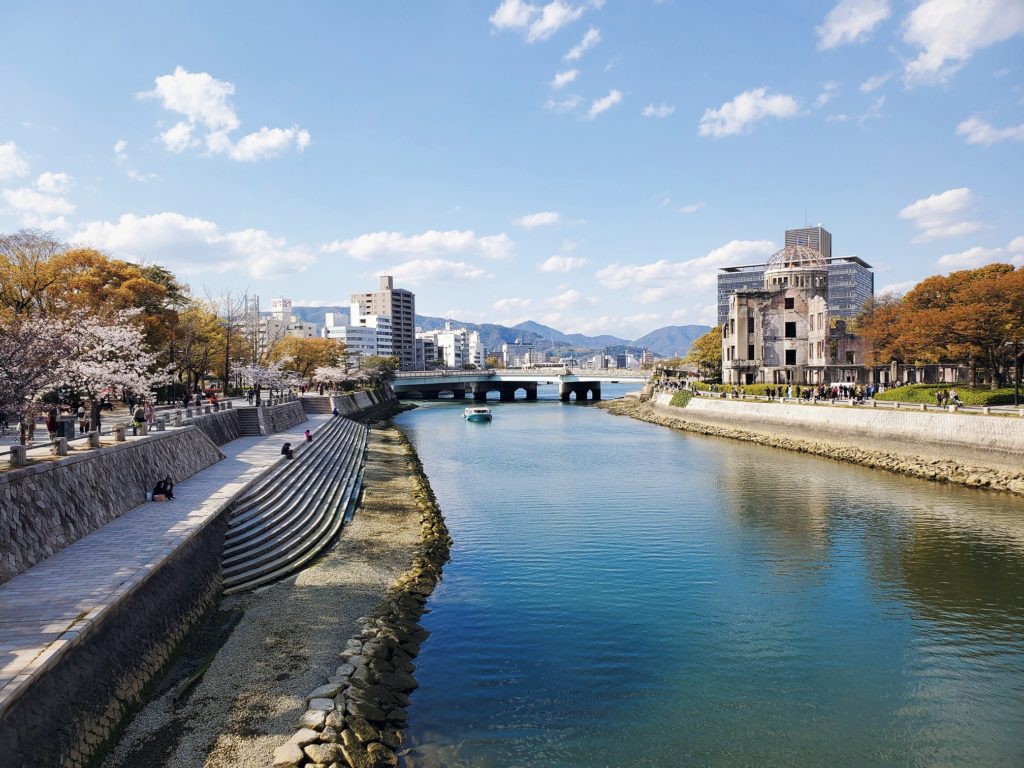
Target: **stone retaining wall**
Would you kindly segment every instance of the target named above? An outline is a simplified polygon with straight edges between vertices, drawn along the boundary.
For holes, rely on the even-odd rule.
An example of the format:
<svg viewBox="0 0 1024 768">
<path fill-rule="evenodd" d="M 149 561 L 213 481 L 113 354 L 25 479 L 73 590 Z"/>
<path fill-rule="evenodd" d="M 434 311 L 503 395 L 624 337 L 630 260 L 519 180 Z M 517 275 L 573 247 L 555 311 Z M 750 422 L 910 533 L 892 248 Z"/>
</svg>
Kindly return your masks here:
<svg viewBox="0 0 1024 768">
<path fill-rule="evenodd" d="M 177 483 L 218 461 L 225 455 L 197 428 L 186 427 L 167 432 L 161 432 L 62 459 L 44 462 L 0 474 L 0 584 L 6 581 L 144 502 L 157 481 L 169 475 Z"/>
<path fill-rule="evenodd" d="M 724 424 L 715 424 L 705 420 L 690 418 L 689 407 L 679 408 L 663 404 L 651 404 L 625 400 L 615 400 L 598 406 L 617 415 L 625 415 L 659 425 L 701 434 L 728 438 L 820 456 L 872 468 L 882 469 L 917 478 L 1009 492 L 1024 496 L 1024 472 L 1001 469 L 951 458 L 928 458 L 913 454 L 913 444 L 896 449 L 897 440 L 888 442 L 895 448 L 887 450 L 781 435 L 753 429 L 742 429 Z"/>
<path fill-rule="evenodd" d="M 193 417 L 189 419 L 184 419 L 182 423 L 194 425 L 199 429 L 217 445 L 221 446 L 240 437 L 241 432 L 238 412 L 232 408 Z"/>
<path fill-rule="evenodd" d="M 306 421 L 307 417 L 300 402 L 295 400 L 293 401 L 272 406 L 264 406 L 259 409 L 261 426 L 263 433 L 268 435 L 286 431 Z"/>
<path fill-rule="evenodd" d="M 415 495 L 421 511 L 421 540 L 409 570 L 394 582 L 376 608 L 360 620 L 361 630 L 348 640 L 340 656 L 342 663 L 324 684 L 307 695 L 307 710 L 301 717 L 293 737 L 274 751 L 274 768 L 335 765 L 356 768 L 399 765 L 398 753 L 404 740 L 409 695 L 416 687 L 413 660 L 429 634 L 418 622 L 450 556 L 451 540 L 421 465 L 413 452 Z"/>
<path fill-rule="evenodd" d="M 330 399 L 332 407 L 337 409 L 341 415 L 360 420 L 373 417 L 387 409 L 389 409 L 398 404 L 398 399 L 389 388 L 384 390 L 367 391 L 342 395 L 332 395 Z"/>
<path fill-rule="evenodd" d="M 220 589 L 220 556 L 228 515 L 219 515 L 179 548 L 139 586 L 126 594 L 121 604 L 108 611 L 104 620 L 79 636 L 74 647 L 18 699 L 11 704 L 0 723 L 0 763 L 6 766 L 84 768 L 93 764 L 93 757 L 116 735 L 125 717 L 141 704 L 150 686 L 206 611 L 216 603 Z"/>
<path fill-rule="evenodd" d="M 932 446 L 947 451 L 957 448 L 973 453 L 983 451 L 1024 460 L 1024 419 L 1014 416 L 985 416 L 962 413 L 941 413 L 875 408 L 866 405 L 850 406 L 810 405 L 699 397 L 692 397 L 681 413 L 688 419 L 755 429 L 767 427 L 801 430 L 816 438 L 839 440 L 862 436 L 876 442 L 912 443 L 917 446 Z M 661 393 L 654 401 L 660 407 L 670 407 L 671 393 Z"/>
</svg>

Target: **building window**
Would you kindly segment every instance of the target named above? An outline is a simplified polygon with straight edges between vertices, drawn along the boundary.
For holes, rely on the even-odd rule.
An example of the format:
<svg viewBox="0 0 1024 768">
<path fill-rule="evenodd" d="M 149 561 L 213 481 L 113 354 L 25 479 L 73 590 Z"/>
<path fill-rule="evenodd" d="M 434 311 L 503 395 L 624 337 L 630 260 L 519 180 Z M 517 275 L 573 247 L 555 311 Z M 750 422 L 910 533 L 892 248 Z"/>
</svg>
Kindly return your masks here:
<svg viewBox="0 0 1024 768">
<path fill-rule="evenodd" d="M 728 338 L 728 326 L 727 324 L 723 324 L 723 328 L 722 333 L 723 338 Z"/>
<path fill-rule="evenodd" d="M 796 322 L 785 322 L 785 330 L 784 332 L 785 338 L 796 338 Z"/>
<path fill-rule="evenodd" d="M 855 364 L 855 355 L 854 351 L 846 351 L 846 360 L 847 364 Z"/>
<path fill-rule="evenodd" d="M 747 359 L 752 360 L 755 358 L 754 350 L 755 348 L 753 344 L 749 344 L 747 351 Z"/>
<path fill-rule="evenodd" d="M 785 309 L 794 309 L 795 301 L 793 297 L 786 297 L 784 301 L 785 303 Z"/>
<path fill-rule="evenodd" d="M 735 347 L 731 345 L 728 349 L 728 360 L 731 361 L 734 359 L 734 355 Z"/>
<path fill-rule="evenodd" d="M 730 332 L 731 334 L 735 334 L 735 319 L 733 318 L 731 319 L 730 320 Z"/>
<path fill-rule="evenodd" d="M 796 349 L 786 349 L 785 352 L 785 365 L 796 365 Z"/>
</svg>

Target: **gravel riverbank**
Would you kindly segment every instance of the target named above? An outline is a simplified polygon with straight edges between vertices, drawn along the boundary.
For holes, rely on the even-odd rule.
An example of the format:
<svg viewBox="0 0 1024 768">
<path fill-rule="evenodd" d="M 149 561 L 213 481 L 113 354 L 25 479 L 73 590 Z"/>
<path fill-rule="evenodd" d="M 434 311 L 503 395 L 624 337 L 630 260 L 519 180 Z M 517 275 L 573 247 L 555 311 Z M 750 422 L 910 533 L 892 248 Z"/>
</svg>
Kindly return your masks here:
<svg viewBox="0 0 1024 768">
<path fill-rule="evenodd" d="M 948 458 L 941 458 L 914 454 L 912 445 L 908 451 L 883 450 L 855 445 L 821 441 L 712 424 L 685 418 L 685 409 L 676 409 L 680 414 L 666 413 L 666 408 L 657 407 L 631 399 L 602 402 L 598 406 L 615 415 L 623 415 L 651 423 L 705 435 L 724 437 L 821 456 L 873 468 L 883 469 L 913 477 L 935 481 L 1008 492 L 1024 497 L 1024 472 L 1011 470 L 1003 467 L 967 463 Z"/>
<path fill-rule="evenodd" d="M 306 694 L 317 687 L 336 669 L 347 639 L 360 629 L 356 619 L 369 613 L 383 597 L 390 583 L 407 570 L 420 538 L 420 509 L 414 497 L 411 449 L 394 427 L 374 427 L 370 432 L 362 505 L 331 548 L 312 566 L 265 590 L 223 599 L 223 610 L 241 610 L 243 615 L 197 685 L 183 696 L 181 683 L 169 687 L 144 707 L 130 724 L 114 751 L 102 763 L 103 768 L 124 768 L 141 764 L 171 768 L 214 768 L 270 766 L 274 749 L 293 735 L 296 722 L 306 707 Z"/>
</svg>

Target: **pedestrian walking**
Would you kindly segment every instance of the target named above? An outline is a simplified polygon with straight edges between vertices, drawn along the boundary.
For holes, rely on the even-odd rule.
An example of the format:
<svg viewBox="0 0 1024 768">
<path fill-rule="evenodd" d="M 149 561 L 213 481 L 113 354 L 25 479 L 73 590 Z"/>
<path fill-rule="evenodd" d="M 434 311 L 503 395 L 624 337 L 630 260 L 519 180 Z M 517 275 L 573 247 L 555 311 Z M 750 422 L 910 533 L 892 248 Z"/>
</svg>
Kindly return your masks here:
<svg viewBox="0 0 1024 768">
<path fill-rule="evenodd" d="M 150 402 L 146 402 L 144 409 L 144 417 L 146 422 L 149 426 L 153 425 L 155 418 L 155 408 Z"/>
<path fill-rule="evenodd" d="M 59 412 L 57 406 L 53 405 L 48 409 L 46 419 L 46 427 L 51 441 L 56 438 L 59 419 Z"/>
</svg>

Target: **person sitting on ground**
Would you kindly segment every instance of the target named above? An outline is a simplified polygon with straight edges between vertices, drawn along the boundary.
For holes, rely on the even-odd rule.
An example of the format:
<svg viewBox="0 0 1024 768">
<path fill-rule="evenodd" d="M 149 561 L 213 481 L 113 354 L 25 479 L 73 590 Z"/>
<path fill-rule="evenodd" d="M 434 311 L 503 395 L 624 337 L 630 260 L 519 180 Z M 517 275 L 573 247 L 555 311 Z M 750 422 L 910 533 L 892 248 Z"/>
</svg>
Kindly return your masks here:
<svg viewBox="0 0 1024 768">
<path fill-rule="evenodd" d="M 335 406 L 332 411 L 332 416 L 336 417 L 339 416 L 339 412 L 337 408 Z"/>
<path fill-rule="evenodd" d="M 168 477 L 158 482 L 153 491 L 153 500 L 156 501 L 170 500 L 174 498 L 173 491 L 173 483 L 172 478 Z"/>
<path fill-rule="evenodd" d="M 290 442 L 286 442 L 282 447 L 281 454 L 285 456 L 289 459 L 293 459 L 293 451 Z"/>
<path fill-rule="evenodd" d="M 313 442 L 313 438 L 311 433 L 309 429 L 308 429 L 304 431 L 304 436 L 307 443 Z"/>
</svg>

